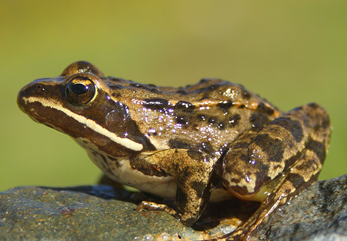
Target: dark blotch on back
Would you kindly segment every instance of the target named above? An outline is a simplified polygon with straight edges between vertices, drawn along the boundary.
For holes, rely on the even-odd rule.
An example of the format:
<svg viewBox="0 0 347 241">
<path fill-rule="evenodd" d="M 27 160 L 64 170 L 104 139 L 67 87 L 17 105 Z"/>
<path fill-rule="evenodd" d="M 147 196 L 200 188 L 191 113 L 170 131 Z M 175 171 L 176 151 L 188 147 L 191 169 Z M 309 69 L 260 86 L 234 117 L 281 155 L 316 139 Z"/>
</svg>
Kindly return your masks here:
<svg viewBox="0 0 347 241">
<path fill-rule="evenodd" d="M 207 119 L 206 115 L 202 114 L 198 114 L 196 118 L 198 119 L 196 120 L 200 120 L 205 121 Z"/>
<path fill-rule="evenodd" d="M 219 128 L 217 129 L 223 130 L 227 127 L 226 126 L 223 122 L 219 122 L 221 123 L 218 123 L 217 127 Z"/>
<path fill-rule="evenodd" d="M 175 112 L 177 110 L 179 110 L 191 112 L 196 108 L 194 105 L 189 102 L 185 101 L 180 101 L 176 103 L 174 107 Z"/>
<path fill-rule="evenodd" d="M 168 109 L 169 103 L 169 101 L 164 99 L 156 98 L 152 98 L 154 99 L 145 99 L 143 102 L 143 106 L 149 109 L 156 110 L 164 109 Z"/>
<path fill-rule="evenodd" d="M 248 91 L 244 90 L 243 89 L 242 94 L 243 98 L 246 99 L 250 99 L 251 95 Z"/>
<path fill-rule="evenodd" d="M 159 93 L 159 91 L 156 86 L 157 85 L 152 84 L 148 84 L 146 85 L 139 83 L 133 82 L 132 84 L 131 82 L 129 86 L 136 88 L 144 89 L 154 93 Z"/>
<path fill-rule="evenodd" d="M 264 113 L 258 112 L 256 112 L 252 114 L 249 120 L 253 125 L 253 127 L 257 127 L 262 126 L 265 124 L 270 122 L 269 118 L 268 120 L 268 115 Z"/>
<path fill-rule="evenodd" d="M 177 116 L 176 119 L 176 123 L 184 125 L 187 125 L 188 123 L 188 118 L 184 116 Z"/>
<path fill-rule="evenodd" d="M 182 88 L 180 88 L 175 92 L 182 95 L 186 95 L 189 93 L 187 91 Z"/>
<path fill-rule="evenodd" d="M 211 117 L 208 119 L 208 123 L 212 124 L 216 123 L 218 119 L 216 118 L 218 117 Z"/>
<path fill-rule="evenodd" d="M 145 88 L 145 85 L 138 83 L 130 83 L 131 88 L 132 87 L 139 88 Z"/>
<path fill-rule="evenodd" d="M 273 109 L 268 107 L 264 104 L 261 102 L 258 104 L 257 111 L 262 112 L 264 112 L 270 115 L 274 114 L 274 110 Z"/>
<path fill-rule="evenodd" d="M 241 119 L 240 115 L 236 114 L 237 115 L 233 115 L 229 120 L 229 126 L 232 127 L 233 127 L 238 124 L 239 120 Z"/>
<path fill-rule="evenodd" d="M 228 101 L 223 101 L 218 103 L 217 106 L 218 107 L 224 111 L 226 112 L 227 111 L 233 106 L 233 102 L 230 100 L 226 100 Z"/>
<path fill-rule="evenodd" d="M 270 124 L 280 126 L 284 128 L 290 132 L 296 141 L 296 142 L 300 142 L 302 139 L 304 135 L 303 134 L 303 130 L 300 122 L 296 120 L 293 120 L 287 117 L 280 117 L 276 119 Z"/>
<path fill-rule="evenodd" d="M 210 79 L 205 78 L 203 79 L 202 79 L 198 82 L 201 83 L 205 83 L 209 81 Z"/>
<path fill-rule="evenodd" d="M 213 84 L 215 85 L 212 85 L 208 87 L 207 86 L 207 91 L 211 91 L 219 89 L 221 86 L 222 85 L 217 84 Z"/>
</svg>

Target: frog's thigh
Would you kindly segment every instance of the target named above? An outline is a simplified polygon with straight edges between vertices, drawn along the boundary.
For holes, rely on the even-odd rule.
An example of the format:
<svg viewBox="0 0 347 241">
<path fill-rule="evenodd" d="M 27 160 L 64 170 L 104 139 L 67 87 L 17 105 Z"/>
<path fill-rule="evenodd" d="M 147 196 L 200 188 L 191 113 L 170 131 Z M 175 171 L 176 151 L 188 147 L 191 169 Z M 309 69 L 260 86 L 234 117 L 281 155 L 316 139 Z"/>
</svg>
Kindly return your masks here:
<svg viewBox="0 0 347 241">
<path fill-rule="evenodd" d="M 274 188 L 268 196 L 262 201 L 260 206 L 254 214 L 231 234 L 224 236 L 228 240 L 242 240 L 246 237 L 251 236 L 253 231 L 255 231 L 257 227 L 263 223 L 265 218 L 269 216 L 273 211 L 281 205 L 285 204 L 291 197 L 297 194 L 303 189 L 310 185 L 312 181 L 317 179 L 318 174 L 321 169 L 321 161 L 318 154 L 313 151 L 308 149 L 304 151 L 303 155 L 290 169 L 286 170 L 283 176 L 279 177 Z"/>
<path fill-rule="evenodd" d="M 262 201 L 261 205 L 251 218 L 227 238 L 240 238 L 249 236 L 264 220 L 268 216 L 281 204 L 284 204 L 289 198 L 293 196 L 316 180 L 321 169 L 329 143 L 330 133 L 330 126 L 329 119 L 326 113 L 322 108 L 315 104 L 309 104 L 293 110 L 285 114 L 271 123 L 260 132 L 255 134 L 253 139 L 248 136 L 252 141 L 250 145 L 249 152 L 243 152 L 246 156 L 252 166 L 257 164 L 251 161 L 256 159 L 252 155 L 254 146 L 252 147 L 259 135 L 264 135 L 264 129 L 268 134 L 270 139 L 271 147 L 263 148 L 267 151 L 258 152 L 262 155 L 266 156 L 268 161 L 273 163 L 261 162 L 264 167 L 257 170 L 263 175 L 263 187 L 270 193 L 269 195 L 263 194 L 257 197 L 257 201 Z M 274 158 L 281 156 L 284 160 L 279 160 L 277 165 L 284 165 L 277 177 L 271 178 L 269 172 L 276 162 Z M 279 144 L 275 141 L 285 137 L 290 140 L 285 140 L 284 144 Z M 297 123 L 291 127 L 286 126 L 291 119 Z M 279 134 L 276 138 L 276 133 L 272 130 L 277 130 Z M 264 183 L 266 179 L 271 180 L 267 183 Z M 251 175 L 245 170 L 246 175 Z M 278 128 L 287 130 L 288 131 L 280 130 Z"/>
<path fill-rule="evenodd" d="M 330 125 L 328 116 L 324 109 L 316 104 L 309 104 L 292 110 L 282 115 L 270 123 L 257 133 L 255 130 L 249 130 L 238 137 L 229 147 L 223 160 L 224 167 L 223 174 L 223 183 L 227 189 L 237 197 L 244 199 L 261 201 L 263 197 L 262 192 L 273 188 L 278 180 L 278 176 L 282 175 L 286 170 L 294 166 L 295 163 L 305 161 L 304 155 L 317 155 L 316 162 L 308 160 L 301 166 L 305 166 L 302 171 L 297 170 L 298 174 L 306 182 L 315 176 L 319 171 L 324 161 L 326 152 L 328 148 L 330 132 Z M 310 154 L 304 150 L 308 150 Z"/>
<path fill-rule="evenodd" d="M 211 185 L 211 178 L 213 170 L 213 162 L 208 155 L 198 152 L 182 149 L 171 149 L 168 150 L 157 152 L 152 155 L 142 157 L 146 162 L 171 175 L 177 177 L 177 186 L 176 201 L 177 213 L 164 205 L 157 205 L 153 206 L 153 203 L 141 203 L 142 207 L 153 210 L 163 210 L 179 218 L 184 224 L 189 226 L 194 224 L 198 219 L 209 201 Z"/>
</svg>

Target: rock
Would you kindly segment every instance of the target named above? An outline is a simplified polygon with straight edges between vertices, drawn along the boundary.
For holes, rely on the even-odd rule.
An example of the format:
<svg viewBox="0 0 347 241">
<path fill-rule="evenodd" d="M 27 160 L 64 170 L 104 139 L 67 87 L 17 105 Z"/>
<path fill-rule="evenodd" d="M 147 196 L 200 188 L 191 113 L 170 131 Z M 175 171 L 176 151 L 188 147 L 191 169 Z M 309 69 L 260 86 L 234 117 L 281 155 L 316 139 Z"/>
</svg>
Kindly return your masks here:
<svg viewBox="0 0 347 241">
<path fill-rule="evenodd" d="M 317 182 L 305 190 L 299 195 L 283 206 L 273 214 L 265 225 L 263 225 L 255 235 L 260 240 L 304 240 L 327 241 L 332 240 L 336 241 L 341 240 L 347 240 L 347 175 L 336 178 Z"/>
<path fill-rule="evenodd" d="M 192 228 L 182 225 L 178 220 L 163 212 L 143 211 L 139 212 L 135 210 L 137 205 L 144 197 L 138 194 L 114 187 L 101 185 L 64 188 L 32 187 L 19 187 L 0 193 L 0 240 L 202 240 L 232 232 L 240 222 L 247 219 L 256 209 L 259 204 L 234 200 L 208 207 L 201 221 Z M 347 215 L 346 211 L 347 189 L 347 175 L 338 178 L 316 183 L 276 211 L 270 216 L 267 222 L 260 227 L 250 240 L 347 240 Z"/>
</svg>

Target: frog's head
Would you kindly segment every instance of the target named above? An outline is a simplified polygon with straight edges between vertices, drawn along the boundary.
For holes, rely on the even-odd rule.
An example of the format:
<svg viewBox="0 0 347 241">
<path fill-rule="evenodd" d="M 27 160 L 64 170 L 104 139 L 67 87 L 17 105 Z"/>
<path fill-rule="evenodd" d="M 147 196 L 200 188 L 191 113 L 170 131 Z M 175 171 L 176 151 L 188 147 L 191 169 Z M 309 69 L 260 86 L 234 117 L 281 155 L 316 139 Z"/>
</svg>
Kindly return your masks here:
<svg viewBox="0 0 347 241">
<path fill-rule="evenodd" d="M 66 68 L 60 76 L 52 78 L 48 78 L 38 79 L 27 85 L 21 89 L 18 95 L 17 101 L 19 108 L 37 122 L 42 123 L 59 131 L 67 134 L 80 143 L 81 141 L 93 143 L 101 150 L 115 156 L 128 155 L 132 152 L 137 152 L 142 150 L 144 146 L 141 139 L 135 122 L 131 120 L 127 105 L 112 97 L 112 92 L 108 85 L 104 82 L 104 77 L 103 73 L 90 63 L 84 61 L 80 61 L 72 64 Z"/>
</svg>

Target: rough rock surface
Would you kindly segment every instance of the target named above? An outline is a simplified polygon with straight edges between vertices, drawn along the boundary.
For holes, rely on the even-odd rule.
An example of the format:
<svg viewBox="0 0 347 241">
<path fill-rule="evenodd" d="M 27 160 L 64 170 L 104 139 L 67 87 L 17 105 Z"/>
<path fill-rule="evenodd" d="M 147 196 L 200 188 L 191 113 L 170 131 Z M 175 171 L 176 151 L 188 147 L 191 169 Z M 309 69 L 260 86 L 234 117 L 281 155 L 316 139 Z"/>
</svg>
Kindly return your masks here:
<svg viewBox="0 0 347 241">
<path fill-rule="evenodd" d="M 163 212 L 136 211 L 136 205 L 144 198 L 140 194 L 136 194 L 114 187 L 98 185 L 67 188 L 25 187 L 19 187 L 0 193 L 0 240 L 200 240 L 221 235 L 232 231 L 241 221 L 246 219 L 258 206 L 253 203 L 241 202 L 234 200 L 213 206 L 209 208 L 199 224 L 192 228 L 185 227 L 178 220 Z M 271 215 L 266 224 L 262 225 L 250 240 L 347 240 L 347 175 L 338 178 L 316 183 Z M 224 216 L 229 218 L 219 222 Z"/>
</svg>

